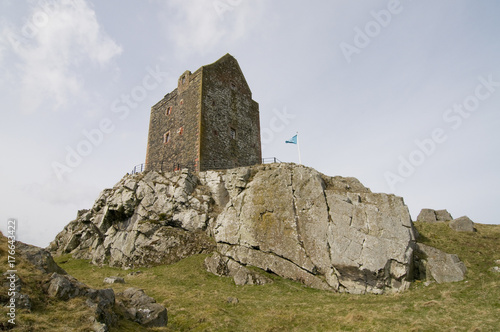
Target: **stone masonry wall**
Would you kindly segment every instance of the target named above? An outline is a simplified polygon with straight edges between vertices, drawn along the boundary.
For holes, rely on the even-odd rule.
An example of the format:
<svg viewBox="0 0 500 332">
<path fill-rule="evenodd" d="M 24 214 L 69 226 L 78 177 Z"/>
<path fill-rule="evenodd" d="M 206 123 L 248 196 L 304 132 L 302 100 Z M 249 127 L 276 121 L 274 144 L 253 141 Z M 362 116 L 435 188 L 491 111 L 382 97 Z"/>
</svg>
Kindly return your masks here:
<svg viewBox="0 0 500 332">
<path fill-rule="evenodd" d="M 258 104 L 252 100 L 251 92 L 236 60 L 230 56 L 225 56 L 214 64 L 204 67 L 203 78 L 202 112 L 201 127 L 201 147 L 200 152 L 201 170 L 228 168 L 261 164 L 261 153 L 259 111 Z"/>
<path fill-rule="evenodd" d="M 201 106 L 200 101 L 202 71 L 201 69 L 192 74 L 188 71 L 183 74 L 179 79 L 178 88 L 165 96 L 162 100 L 152 107 L 148 140 L 148 147 L 146 159 L 146 170 L 171 171 L 177 168 L 187 168 L 193 171 L 197 171 L 196 167 L 197 165 L 199 153 L 199 123 Z M 164 135 L 169 132 L 169 141 L 165 144 Z M 170 108 L 170 112 L 166 112 Z"/>
</svg>

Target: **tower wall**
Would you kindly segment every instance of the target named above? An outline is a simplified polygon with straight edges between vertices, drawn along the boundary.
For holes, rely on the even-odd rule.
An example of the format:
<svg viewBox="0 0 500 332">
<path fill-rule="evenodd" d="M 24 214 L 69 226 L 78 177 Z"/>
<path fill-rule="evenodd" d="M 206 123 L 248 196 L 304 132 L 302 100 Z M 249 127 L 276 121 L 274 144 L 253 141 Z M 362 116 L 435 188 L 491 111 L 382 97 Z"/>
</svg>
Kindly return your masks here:
<svg viewBox="0 0 500 332">
<path fill-rule="evenodd" d="M 230 56 L 225 56 L 214 64 L 204 67 L 202 89 L 201 147 L 200 152 L 201 170 L 212 169 L 230 168 L 253 165 L 261 163 L 261 154 L 259 108 L 257 103 L 253 101 L 251 92 L 236 60 Z"/>
<path fill-rule="evenodd" d="M 252 94 L 236 60 L 228 54 L 211 65 L 203 66 L 194 73 L 187 71 L 179 77 L 177 88 L 152 107 L 151 112 L 146 159 L 146 170 L 169 171 L 188 167 L 191 171 L 202 171 L 212 169 L 223 169 L 261 164 L 260 122 L 258 104 L 252 100 Z M 168 139 L 164 138 L 168 133 Z"/>
<path fill-rule="evenodd" d="M 171 171 L 180 168 L 188 168 L 194 171 L 198 171 L 197 166 L 199 155 L 199 130 L 201 101 L 201 69 L 193 74 L 186 72 L 179 78 L 178 87 L 173 91 L 165 96 L 162 100 L 152 107 L 151 112 L 148 140 L 148 144 L 146 160 L 146 170 Z M 164 134 L 169 134 L 168 142 L 165 142 Z"/>
</svg>

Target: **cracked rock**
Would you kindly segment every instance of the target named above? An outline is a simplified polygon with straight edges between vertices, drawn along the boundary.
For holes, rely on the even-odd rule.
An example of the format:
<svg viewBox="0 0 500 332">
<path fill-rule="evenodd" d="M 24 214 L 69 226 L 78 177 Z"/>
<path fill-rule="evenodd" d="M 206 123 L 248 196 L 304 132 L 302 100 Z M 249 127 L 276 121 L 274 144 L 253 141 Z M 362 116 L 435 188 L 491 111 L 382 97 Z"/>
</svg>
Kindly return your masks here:
<svg viewBox="0 0 500 332">
<path fill-rule="evenodd" d="M 354 293 L 378 293 L 400 291 L 408 288 L 415 236 L 408 210 L 402 199 L 393 195 L 372 193 L 355 179 L 338 177 L 329 178 L 310 168 L 285 164 L 271 167 L 263 166 L 244 187 L 238 195 L 232 195 L 229 202 L 216 219 L 213 231 L 219 253 L 243 265 L 251 265 L 303 283 L 311 287 Z"/>
</svg>

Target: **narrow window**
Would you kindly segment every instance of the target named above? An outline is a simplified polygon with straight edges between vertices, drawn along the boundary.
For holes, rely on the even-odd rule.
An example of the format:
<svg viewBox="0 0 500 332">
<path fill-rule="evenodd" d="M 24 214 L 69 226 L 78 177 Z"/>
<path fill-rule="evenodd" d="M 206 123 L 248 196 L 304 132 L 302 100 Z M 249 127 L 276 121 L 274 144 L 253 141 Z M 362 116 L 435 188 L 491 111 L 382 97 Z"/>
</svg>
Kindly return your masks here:
<svg viewBox="0 0 500 332">
<path fill-rule="evenodd" d="M 170 140 L 170 132 L 168 132 L 164 134 L 164 144 L 167 144 Z"/>
<path fill-rule="evenodd" d="M 233 81 L 232 83 L 231 81 L 230 86 L 232 90 L 236 90 L 236 85 Z"/>
<path fill-rule="evenodd" d="M 218 136 L 218 131 L 217 130 L 213 130 L 213 132 L 214 136 Z"/>
<path fill-rule="evenodd" d="M 168 107 L 167 107 L 166 111 L 166 115 L 170 115 L 172 112 L 172 106 Z"/>
<path fill-rule="evenodd" d="M 230 135 L 232 139 L 236 139 L 236 131 L 235 129 L 231 127 L 230 130 Z"/>
<path fill-rule="evenodd" d="M 180 105 L 183 105 L 184 104 L 184 100 L 182 98 L 180 101 Z"/>
<path fill-rule="evenodd" d="M 181 135 L 183 134 L 183 127 L 180 127 L 178 130 L 178 134 Z"/>
</svg>

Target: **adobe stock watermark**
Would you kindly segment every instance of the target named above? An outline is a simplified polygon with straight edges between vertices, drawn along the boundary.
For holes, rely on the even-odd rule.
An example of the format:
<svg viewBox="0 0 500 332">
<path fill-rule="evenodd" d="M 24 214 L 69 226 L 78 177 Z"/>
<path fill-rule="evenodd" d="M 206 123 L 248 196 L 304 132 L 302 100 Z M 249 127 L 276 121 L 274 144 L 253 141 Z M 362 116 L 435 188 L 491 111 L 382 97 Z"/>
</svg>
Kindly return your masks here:
<svg viewBox="0 0 500 332">
<path fill-rule="evenodd" d="M 26 20 L 18 33 L 9 30 L 6 35 L 7 38 L 14 49 L 19 50 L 20 44 L 26 44 L 28 40 L 36 37 L 41 29 L 45 28 L 49 23 L 51 18 L 59 12 L 60 12 L 62 6 L 67 6 L 77 8 L 78 4 L 76 0 L 64 0 L 60 1 L 40 0 L 36 2 L 33 14 L 28 18 Z"/>
<path fill-rule="evenodd" d="M 392 192 L 394 192 L 397 184 L 403 183 L 417 171 L 417 168 L 423 165 L 427 159 L 431 157 L 438 149 L 439 145 L 448 140 L 447 130 L 458 130 L 463 124 L 464 120 L 470 118 L 471 115 L 478 110 L 481 104 L 492 96 L 500 86 L 500 82 L 494 81 L 493 76 L 491 74 L 486 78 L 482 76 L 478 77 L 479 83 L 471 94 L 464 98 L 462 102 L 455 104 L 451 107 L 445 110 L 442 116 L 444 123 L 448 125 L 447 129 L 439 127 L 434 129 L 428 138 L 414 140 L 415 147 L 406 157 L 401 155 L 398 158 L 398 164 L 396 172 L 386 171 L 384 177 Z"/>
<path fill-rule="evenodd" d="M 274 109 L 272 111 L 274 115 L 271 118 L 267 126 L 261 129 L 261 140 L 262 148 L 263 150 L 266 146 L 274 141 L 276 134 L 283 132 L 291 123 L 297 116 L 288 112 L 285 106 L 282 110 Z"/>
<path fill-rule="evenodd" d="M 383 29 L 388 27 L 392 21 L 393 17 L 399 15 L 403 10 L 403 6 L 399 0 L 390 0 L 387 4 L 386 9 L 377 10 L 371 10 L 370 14 L 374 19 L 369 21 L 361 28 L 357 25 L 354 29 L 355 33 L 351 44 L 346 42 L 341 42 L 339 46 L 347 62 L 351 64 L 353 55 L 355 54 L 359 55 L 363 49 L 367 48 L 371 44 L 372 40 L 380 35 Z"/>
<path fill-rule="evenodd" d="M 68 145 L 65 147 L 66 155 L 63 162 L 53 161 L 51 166 L 55 175 L 60 181 L 64 181 L 64 175 L 68 173 L 72 173 L 74 169 L 81 165 L 85 157 L 89 156 L 95 149 L 103 143 L 105 137 L 113 132 L 116 128 L 116 118 L 121 121 L 125 120 L 129 117 L 130 111 L 138 107 L 140 102 L 144 101 L 147 97 L 150 91 L 155 89 L 169 76 L 168 72 L 161 71 L 157 65 L 154 69 L 148 66 L 146 69 L 147 73 L 143 78 L 140 84 L 132 88 L 129 93 L 123 93 L 110 104 L 110 112 L 117 118 L 108 117 L 102 118 L 96 127 L 89 130 L 85 129 L 82 132 L 82 138 L 73 146 Z"/>
<path fill-rule="evenodd" d="M 213 2 L 213 6 L 217 14 L 222 21 L 224 20 L 224 17 L 226 13 L 232 11 L 244 1 L 242 0 L 217 0 Z"/>
<path fill-rule="evenodd" d="M 8 270 L 2 275 L 6 276 L 8 287 L 8 291 L 7 295 L 9 300 L 5 307 L 8 307 L 7 315 L 9 319 L 7 320 L 9 324 L 16 325 L 16 300 L 21 296 L 18 293 L 18 280 L 16 266 L 16 248 L 17 226 L 17 219 L 9 218 L 7 222 L 7 259 Z"/>
</svg>

